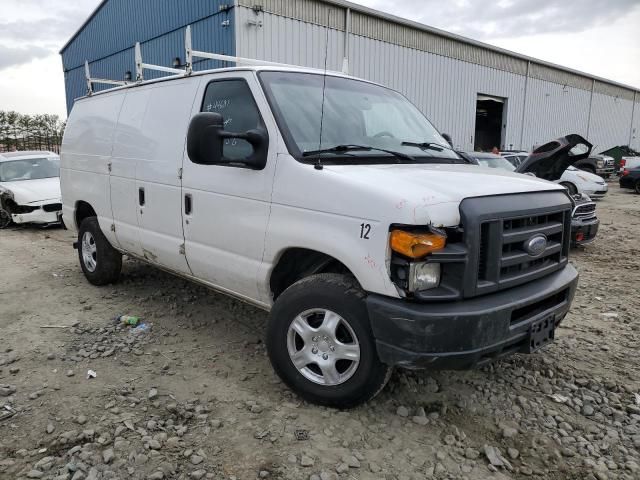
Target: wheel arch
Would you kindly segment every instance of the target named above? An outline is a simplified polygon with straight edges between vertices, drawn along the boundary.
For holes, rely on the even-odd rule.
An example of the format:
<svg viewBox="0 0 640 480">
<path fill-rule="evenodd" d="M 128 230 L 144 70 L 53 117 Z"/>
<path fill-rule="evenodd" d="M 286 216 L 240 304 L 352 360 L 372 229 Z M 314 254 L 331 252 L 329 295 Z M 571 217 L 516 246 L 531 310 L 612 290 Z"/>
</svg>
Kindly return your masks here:
<svg viewBox="0 0 640 480">
<path fill-rule="evenodd" d="M 353 272 L 345 263 L 331 255 L 320 251 L 306 248 L 296 247 L 291 247 L 280 252 L 269 275 L 269 288 L 274 301 L 289 287 L 300 280 L 309 276 L 322 273 L 338 273 L 348 275 L 352 277 L 359 283 L 357 277 Z"/>
<path fill-rule="evenodd" d="M 570 181 L 563 181 L 559 183 L 561 185 L 569 190 L 570 195 L 571 194 L 575 193 L 576 194 L 581 192 L 580 188 L 574 182 Z M 569 186 L 573 187 L 574 192 L 572 192 L 570 187 Z"/>
<path fill-rule="evenodd" d="M 76 225 L 76 229 L 78 229 L 84 220 L 91 217 L 97 217 L 97 213 L 91 204 L 85 201 L 76 201 L 75 208 L 74 220 Z"/>
</svg>

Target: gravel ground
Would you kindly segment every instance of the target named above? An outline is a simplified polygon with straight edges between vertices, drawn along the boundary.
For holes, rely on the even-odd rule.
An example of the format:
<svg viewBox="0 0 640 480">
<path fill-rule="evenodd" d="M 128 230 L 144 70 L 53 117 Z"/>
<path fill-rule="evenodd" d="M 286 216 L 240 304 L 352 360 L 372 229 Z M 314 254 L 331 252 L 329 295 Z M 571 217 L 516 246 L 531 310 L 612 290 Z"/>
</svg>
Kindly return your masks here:
<svg viewBox="0 0 640 480">
<path fill-rule="evenodd" d="M 573 252 L 572 261 L 581 272 L 581 283 L 572 312 L 557 333 L 557 342 L 536 355 L 514 357 L 480 370 L 465 372 L 396 372 L 385 392 L 365 406 L 344 412 L 308 405 L 290 393 L 273 374 L 262 343 L 266 313 L 170 276 L 135 261 L 126 260 L 121 283 L 104 289 L 90 286 L 82 276 L 69 232 L 23 228 L 0 232 L 0 479 L 253 479 L 260 478 L 304 480 L 359 479 L 640 479 L 640 396 L 638 295 L 633 289 L 640 281 L 637 239 L 640 234 L 640 197 L 612 186 L 611 194 L 598 205 L 603 227 L 597 244 Z M 148 329 L 116 326 L 112 319 L 119 314 L 142 315 Z"/>
</svg>

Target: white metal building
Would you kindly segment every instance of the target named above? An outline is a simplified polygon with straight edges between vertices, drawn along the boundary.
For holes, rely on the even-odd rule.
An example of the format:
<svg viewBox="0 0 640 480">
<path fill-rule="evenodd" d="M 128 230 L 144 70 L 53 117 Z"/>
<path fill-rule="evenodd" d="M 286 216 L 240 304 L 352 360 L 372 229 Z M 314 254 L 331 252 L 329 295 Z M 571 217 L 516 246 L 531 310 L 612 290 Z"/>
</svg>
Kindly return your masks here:
<svg viewBox="0 0 640 480">
<path fill-rule="evenodd" d="M 200 0 L 161 0 L 162 8 L 169 9 L 173 23 L 162 20 L 164 32 L 145 27 L 145 38 L 135 38 L 150 51 L 154 44 L 162 44 L 162 51 L 172 51 L 154 62 L 171 66 L 172 61 L 184 58 L 184 35 L 178 34 L 186 25 L 206 21 L 209 34 L 222 38 L 220 53 L 320 68 L 335 70 L 347 70 L 351 74 L 389 86 L 404 93 L 428 116 L 441 131 L 452 134 L 456 147 L 467 150 L 497 146 L 507 149 L 525 149 L 569 133 L 578 133 L 589 139 L 601 151 L 621 144 L 640 150 L 640 91 L 634 88 L 507 51 L 342 0 L 219 0 L 208 5 Z M 114 22 L 128 22 L 143 3 L 120 0 L 105 0 L 62 51 L 67 81 L 68 105 L 83 92 L 74 91 L 74 73 L 85 58 L 92 64 L 92 71 L 100 71 L 100 63 L 109 63 L 109 71 L 124 75 L 133 60 L 122 61 L 124 48 L 113 46 L 113 52 L 101 51 L 87 45 L 86 33 L 107 35 Z"/>
</svg>

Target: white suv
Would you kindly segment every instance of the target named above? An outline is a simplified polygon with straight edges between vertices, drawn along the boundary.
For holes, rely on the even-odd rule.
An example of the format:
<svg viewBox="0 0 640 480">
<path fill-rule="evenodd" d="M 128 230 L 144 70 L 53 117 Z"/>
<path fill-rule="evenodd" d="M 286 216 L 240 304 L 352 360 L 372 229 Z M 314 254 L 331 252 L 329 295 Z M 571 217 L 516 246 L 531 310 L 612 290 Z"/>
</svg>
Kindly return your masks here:
<svg viewBox="0 0 640 480">
<path fill-rule="evenodd" d="M 118 281 L 123 253 L 270 311 L 266 342 L 272 364 L 284 382 L 310 402 L 349 408 L 366 401 L 383 389 L 393 367 L 466 368 L 517 352 L 532 353 L 553 339 L 556 327 L 569 311 L 579 275 L 568 262 L 572 205 L 563 187 L 535 177 L 475 167 L 454 152 L 427 119 L 401 94 L 376 84 L 338 74 L 274 66 L 224 69 L 124 86 L 77 100 L 68 121 L 62 149 L 62 189 L 64 214 L 69 228 L 77 228 L 80 265 L 89 281 L 99 286 Z M 583 140 L 578 137 L 545 144 L 531 162 L 533 172 L 552 181 L 566 168 L 568 152 Z"/>
</svg>

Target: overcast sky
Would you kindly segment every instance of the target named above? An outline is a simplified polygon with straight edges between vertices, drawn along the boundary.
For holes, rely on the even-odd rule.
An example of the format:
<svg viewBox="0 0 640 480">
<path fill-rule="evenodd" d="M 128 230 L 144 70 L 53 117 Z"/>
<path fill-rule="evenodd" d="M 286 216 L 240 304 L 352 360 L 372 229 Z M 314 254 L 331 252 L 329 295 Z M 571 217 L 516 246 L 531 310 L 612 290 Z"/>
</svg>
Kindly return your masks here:
<svg viewBox="0 0 640 480">
<path fill-rule="evenodd" d="M 362 4 L 501 47 L 607 78 L 640 88 L 640 0 L 500 0 L 492 2 L 476 0 L 357 0 Z M 0 110 L 14 110 L 24 113 L 54 113 L 66 118 L 63 74 L 58 51 L 95 8 L 100 0 L 0 0 L 2 14 L 0 18 Z"/>
</svg>

